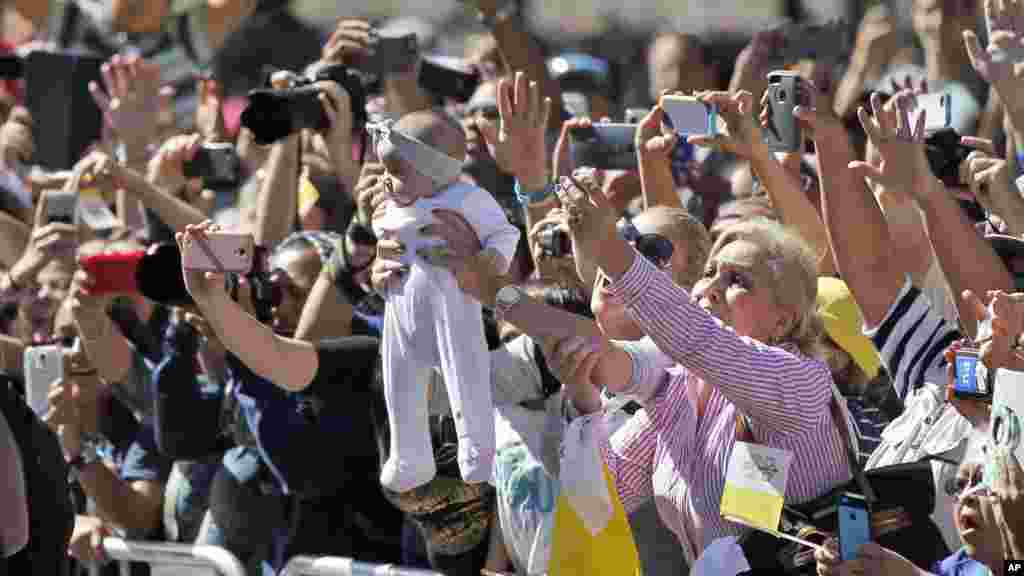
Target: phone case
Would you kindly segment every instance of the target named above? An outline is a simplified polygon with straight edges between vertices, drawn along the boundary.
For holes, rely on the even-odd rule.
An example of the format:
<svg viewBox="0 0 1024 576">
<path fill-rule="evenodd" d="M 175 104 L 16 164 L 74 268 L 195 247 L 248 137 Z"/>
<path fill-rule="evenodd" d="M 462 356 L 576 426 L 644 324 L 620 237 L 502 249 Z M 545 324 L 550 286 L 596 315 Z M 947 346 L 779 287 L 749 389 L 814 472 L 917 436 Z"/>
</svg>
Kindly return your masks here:
<svg viewBox="0 0 1024 576">
<path fill-rule="evenodd" d="M 964 398 L 977 400 L 990 401 L 994 390 L 993 381 L 995 376 L 981 360 L 980 351 L 975 349 L 961 349 L 956 352 L 954 370 L 955 379 L 953 386 L 954 395 L 959 398 Z"/>
<path fill-rule="evenodd" d="M 206 241 L 194 241 L 187 245 L 182 255 L 182 265 L 186 270 L 217 272 L 229 272 L 243 274 L 250 272 L 252 268 L 255 244 L 253 236 L 248 234 L 220 233 L 207 234 Z"/>
<path fill-rule="evenodd" d="M 76 193 L 59 190 L 48 190 L 43 193 L 47 195 L 46 204 L 46 216 L 47 222 L 60 222 L 69 224 L 73 224 L 75 220 L 75 215 L 77 208 L 78 198 Z"/>
<path fill-rule="evenodd" d="M 918 111 L 914 117 L 915 124 L 921 113 L 926 114 L 924 127 L 926 132 L 933 132 L 951 127 L 952 120 L 951 97 L 950 93 L 933 93 L 916 96 Z"/>
<path fill-rule="evenodd" d="M 802 80 L 797 74 L 788 72 L 773 72 L 768 75 L 769 85 L 767 89 L 768 97 L 768 125 L 762 128 L 762 139 L 772 152 L 796 152 L 803 150 L 803 138 L 802 131 L 793 113 L 796 106 L 800 104 L 800 96 L 802 89 Z"/>
<path fill-rule="evenodd" d="M 137 272 L 140 262 L 146 253 L 142 250 L 129 252 L 100 254 L 87 257 L 81 260 L 81 267 L 93 277 L 94 284 L 90 292 L 97 295 L 106 294 L 133 294 L 138 292 L 138 285 Z"/>
<path fill-rule="evenodd" d="M 48 398 L 51 386 L 63 377 L 63 360 L 61 347 L 54 345 L 28 347 L 23 354 L 23 367 L 25 380 L 26 400 L 33 411 L 40 416 L 44 416 L 48 409 Z"/>
<path fill-rule="evenodd" d="M 638 166 L 634 138 L 637 125 L 628 124 L 596 123 L 589 127 L 577 127 L 570 132 L 573 157 L 577 166 L 614 170 L 636 170 Z"/>
<path fill-rule="evenodd" d="M 858 548 L 871 540 L 871 525 L 870 514 L 865 499 L 859 495 L 847 493 L 840 495 L 837 509 L 838 519 L 840 555 L 843 561 L 851 560 L 857 557 Z"/>
<path fill-rule="evenodd" d="M 700 135 L 714 136 L 717 132 L 717 112 L 715 108 L 691 96 L 671 95 L 663 95 L 660 100 L 660 104 L 665 112 L 665 123 L 681 136 Z"/>
</svg>

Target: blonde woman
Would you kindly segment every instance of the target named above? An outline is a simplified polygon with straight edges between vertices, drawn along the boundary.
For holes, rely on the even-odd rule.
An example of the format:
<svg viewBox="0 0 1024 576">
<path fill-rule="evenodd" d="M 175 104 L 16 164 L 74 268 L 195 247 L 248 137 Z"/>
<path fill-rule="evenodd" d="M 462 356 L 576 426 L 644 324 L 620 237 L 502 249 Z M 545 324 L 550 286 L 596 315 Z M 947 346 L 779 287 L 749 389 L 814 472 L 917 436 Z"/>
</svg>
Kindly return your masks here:
<svg viewBox="0 0 1024 576">
<path fill-rule="evenodd" d="M 604 289 L 621 301 L 649 338 L 637 343 L 599 343 L 569 338 L 548 349 L 548 358 L 571 393 L 576 407 L 586 414 L 601 409 L 599 389 L 633 396 L 644 408 L 601 449 L 627 512 L 654 496 L 663 522 L 675 533 L 691 564 L 714 539 L 740 534 L 743 527 L 720 518 L 719 509 L 730 453 L 739 439 L 793 452 L 786 492 L 787 504 L 807 502 L 850 478 L 851 473 L 842 436 L 830 410 L 833 384 L 829 368 L 819 357 L 821 323 L 815 309 L 817 286 L 815 257 L 806 244 L 775 222 L 754 219 L 724 230 L 712 248 L 704 276 L 689 293 L 614 233 L 616 217 L 588 178 L 562 186 L 558 195 L 569 215 L 574 244 L 593 257 L 607 279 Z"/>
</svg>

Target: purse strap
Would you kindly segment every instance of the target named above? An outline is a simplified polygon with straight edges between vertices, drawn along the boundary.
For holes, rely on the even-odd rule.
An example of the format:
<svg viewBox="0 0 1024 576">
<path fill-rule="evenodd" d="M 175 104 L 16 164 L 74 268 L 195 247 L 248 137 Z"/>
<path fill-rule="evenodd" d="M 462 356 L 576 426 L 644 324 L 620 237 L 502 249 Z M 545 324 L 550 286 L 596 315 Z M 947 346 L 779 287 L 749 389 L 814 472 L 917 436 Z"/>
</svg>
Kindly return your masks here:
<svg viewBox="0 0 1024 576">
<path fill-rule="evenodd" d="M 855 441 L 850 434 L 850 430 L 842 409 L 839 405 L 837 392 L 833 386 L 831 399 L 829 405 L 832 418 L 838 429 L 843 442 L 852 474 L 869 506 L 877 500 L 875 493 L 867 479 L 858 457 Z M 747 416 L 737 410 L 736 416 L 735 439 L 739 441 L 754 443 L 754 439 Z"/>
</svg>

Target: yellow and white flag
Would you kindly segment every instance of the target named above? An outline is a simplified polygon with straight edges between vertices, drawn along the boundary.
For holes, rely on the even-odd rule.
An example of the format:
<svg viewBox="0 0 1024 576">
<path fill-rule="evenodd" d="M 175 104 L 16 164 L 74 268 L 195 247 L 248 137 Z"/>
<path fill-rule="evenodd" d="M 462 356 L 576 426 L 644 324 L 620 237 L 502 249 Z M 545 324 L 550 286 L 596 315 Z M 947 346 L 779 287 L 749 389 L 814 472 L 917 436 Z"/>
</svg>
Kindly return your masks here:
<svg viewBox="0 0 1024 576">
<path fill-rule="evenodd" d="M 752 443 L 736 442 L 730 457 L 720 511 L 724 518 L 775 534 L 780 523 L 789 469 L 793 459 L 791 452 Z"/>
</svg>

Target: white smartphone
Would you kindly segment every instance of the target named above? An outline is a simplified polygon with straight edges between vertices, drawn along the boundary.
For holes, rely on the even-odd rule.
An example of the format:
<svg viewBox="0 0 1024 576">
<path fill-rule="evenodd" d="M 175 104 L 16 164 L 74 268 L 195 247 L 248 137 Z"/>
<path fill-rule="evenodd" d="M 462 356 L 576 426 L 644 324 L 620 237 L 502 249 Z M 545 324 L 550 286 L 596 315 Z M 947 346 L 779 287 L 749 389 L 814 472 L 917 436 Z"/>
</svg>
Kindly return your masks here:
<svg viewBox="0 0 1024 576">
<path fill-rule="evenodd" d="M 48 398 L 52 385 L 64 377 L 64 366 L 61 346 L 51 345 L 26 348 L 24 355 L 23 371 L 25 379 L 26 399 L 31 409 L 40 417 L 44 416 L 48 409 Z"/>
<path fill-rule="evenodd" d="M 715 107 L 707 104 L 691 96 L 667 94 L 661 97 L 660 104 L 664 110 L 666 118 L 666 124 L 681 136 L 698 135 L 715 135 L 717 131 L 717 113 Z"/>
<path fill-rule="evenodd" d="M 924 130 L 929 133 L 948 128 L 952 125 L 951 95 L 944 92 L 942 93 L 932 93 L 916 96 L 917 112 L 914 118 L 915 124 L 921 113 L 926 114 Z"/>
</svg>

